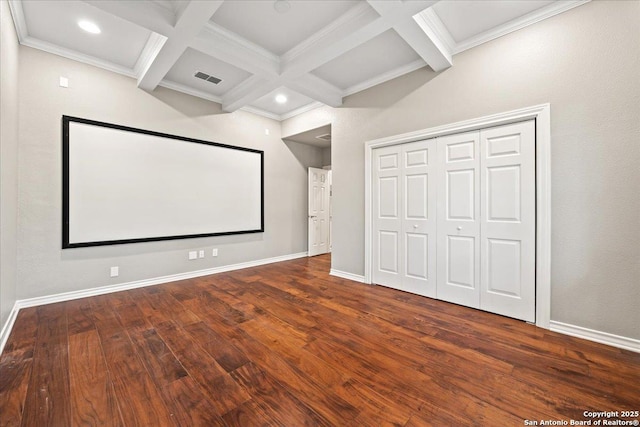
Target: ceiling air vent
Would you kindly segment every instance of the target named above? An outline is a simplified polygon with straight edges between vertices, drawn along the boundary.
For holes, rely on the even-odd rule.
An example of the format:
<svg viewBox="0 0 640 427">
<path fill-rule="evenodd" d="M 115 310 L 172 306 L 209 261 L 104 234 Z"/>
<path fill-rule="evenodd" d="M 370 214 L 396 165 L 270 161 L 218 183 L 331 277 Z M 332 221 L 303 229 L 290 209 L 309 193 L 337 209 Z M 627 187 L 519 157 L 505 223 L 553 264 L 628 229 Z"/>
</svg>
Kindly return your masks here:
<svg viewBox="0 0 640 427">
<path fill-rule="evenodd" d="M 331 141 L 331 134 L 329 133 L 325 134 L 324 134 L 316 136 L 315 138 L 318 139 L 325 141 Z"/>
<path fill-rule="evenodd" d="M 197 78 L 216 84 L 220 83 L 222 80 L 218 78 L 202 72 L 198 71 L 193 75 Z"/>
</svg>

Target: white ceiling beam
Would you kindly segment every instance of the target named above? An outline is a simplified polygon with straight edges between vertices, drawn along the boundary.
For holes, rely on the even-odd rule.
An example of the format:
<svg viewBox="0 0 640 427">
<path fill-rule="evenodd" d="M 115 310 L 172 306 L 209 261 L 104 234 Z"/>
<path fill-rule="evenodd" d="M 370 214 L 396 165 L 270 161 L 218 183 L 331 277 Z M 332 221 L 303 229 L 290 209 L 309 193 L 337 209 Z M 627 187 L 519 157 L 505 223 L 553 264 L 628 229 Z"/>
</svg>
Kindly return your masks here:
<svg viewBox="0 0 640 427">
<path fill-rule="evenodd" d="M 255 75 L 250 77 L 224 95 L 222 99 L 222 109 L 227 112 L 232 112 L 241 108 L 253 102 L 283 85 L 280 79 L 266 79 L 261 76 Z"/>
<path fill-rule="evenodd" d="M 429 28 L 419 24 L 414 17 L 435 3 L 435 1 L 410 1 L 404 2 L 397 0 L 393 1 L 383 0 L 366 0 L 380 15 L 421 58 L 435 71 L 441 71 L 452 66 L 452 59 L 450 51 L 443 42 L 439 39 L 434 31 L 429 31 Z"/>
<path fill-rule="evenodd" d="M 287 87 L 299 93 L 330 106 L 337 107 L 342 105 L 343 91 L 309 72 L 344 54 L 356 47 L 393 28 L 424 58 L 429 58 L 428 64 L 435 68 L 447 67 L 446 56 L 441 49 L 435 48 L 418 24 L 413 19 L 414 15 L 434 4 L 436 0 L 390 1 L 371 0 L 359 4 L 328 26 L 301 43 L 279 58 L 261 47 L 209 21 L 202 31 L 194 37 L 189 46 L 215 58 L 254 74 L 222 97 L 223 110 L 231 112 L 250 104 L 281 86 Z"/>
<path fill-rule="evenodd" d="M 280 69 L 280 62 L 278 57 L 265 49 L 246 40 L 215 24 L 209 22 L 201 33 L 191 42 L 190 47 L 227 63 L 254 74 L 272 77 L 278 77 Z"/>
<path fill-rule="evenodd" d="M 343 94 L 341 90 L 322 79 L 310 73 L 304 75 L 297 79 L 289 81 L 286 85 L 289 88 L 296 91 L 301 94 L 332 107 L 338 107 L 342 105 L 343 101 Z"/>
<path fill-rule="evenodd" d="M 115 1 L 93 0 L 84 0 L 84 2 L 104 11 L 154 32 L 166 36 L 173 31 L 176 20 L 175 14 L 165 8 L 161 7 L 150 2 L 144 2 L 136 0 L 123 0 Z"/>
<path fill-rule="evenodd" d="M 328 62 L 346 53 L 389 29 L 390 25 L 380 19 L 378 14 L 364 2 L 351 9 L 340 18 L 324 29 L 284 54 L 281 60 L 282 77 L 296 78 L 315 69 Z"/>
<path fill-rule="evenodd" d="M 210 23 L 191 45 L 191 47 L 255 74 L 223 97 L 223 110 L 231 112 L 251 103 L 281 86 L 285 86 L 317 101 L 336 107 L 342 105 L 342 93 L 338 88 L 315 76 L 306 74 L 311 70 L 346 52 L 385 31 L 390 27 L 382 22 L 371 24 L 379 18 L 378 14 L 365 3 L 360 3 L 330 25 L 292 49 L 280 58 L 272 58 L 251 43 L 232 34 L 225 33 L 224 29 Z M 346 35 L 349 39 L 343 40 Z"/>
<path fill-rule="evenodd" d="M 177 61 L 198 33 L 200 33 L 211 17 L 222 4 L 223 0 L 209 1 L 204 1 L 192 0 L 183 10 L 172 31 L 167 36 L 167 40 L 147 66 L 142 72 L 138 79 L 138 86 L 142 89 L 150 91 L 154 89 L 160 82 Z"/>
<path fill-rule="evenodd" d="M 439 0 L 412 0 L 408 1 L 398 0 L 367 0 L 367 3 L 382 17 L 388 20 L 398 19 L 402 19 L 413 16 L 434 5 Z"/>
<path fill-rule="evenodd" d="M 432 31 L 428 35 L 412 17 L 410 19 L 402 23 L 395 25 L 394 29 L 400 36 L 434 71 L 438 72 L 448 68 L 453 65 L 451 52 L 446 47 L 436 36 Z"/>
</svg>

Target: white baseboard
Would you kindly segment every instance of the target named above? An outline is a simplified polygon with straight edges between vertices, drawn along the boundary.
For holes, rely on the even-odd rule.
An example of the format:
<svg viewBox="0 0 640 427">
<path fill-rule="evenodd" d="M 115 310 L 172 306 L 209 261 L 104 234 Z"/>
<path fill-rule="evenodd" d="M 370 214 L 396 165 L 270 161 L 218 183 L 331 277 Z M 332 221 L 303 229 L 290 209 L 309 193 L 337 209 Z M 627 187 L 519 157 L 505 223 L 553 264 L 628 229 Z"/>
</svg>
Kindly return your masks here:
<svg viewBox="0 0 640 427">
<path fill-rule="evenodd" d="M 8 319 L 5 323 L 0 334 L 0 354 L 1 354 L 13 326 L 19 310 L 23 308 L 31 307 L 95 296 L 165 283 L 199 277 L 279 262 L 302 258 L 307 256 L 307 251 L 298 253 L 245 262 L 241 263 L 182 273 L 106 286 L 39 297 L 24 299 L 16 301 Z"/>
<path fill-rule="evenodd" d="M 3 326 L 0 332 L 0 355 L 1 355 L 17 317 L 19 309 L 17 302 L 15 302 L 13 307 L 11 311 L 7 320 Z"/>
<path fill-rule="evenodd" d="M 600 343 L 616 347 L 635 352 L 640 352 L 640 340 L 608 333 L 573 325 L 551 320 L 550 323 L 550 330 L 560 333 Z"/>
<path fill-rule="evenodd" d="M 350 273 L 338 270 L 332 268 L 330 271 L 330 275 L 350 280 L 362 283 L 366 283 L 365 282 L 364 276 Z"/>
</svg>

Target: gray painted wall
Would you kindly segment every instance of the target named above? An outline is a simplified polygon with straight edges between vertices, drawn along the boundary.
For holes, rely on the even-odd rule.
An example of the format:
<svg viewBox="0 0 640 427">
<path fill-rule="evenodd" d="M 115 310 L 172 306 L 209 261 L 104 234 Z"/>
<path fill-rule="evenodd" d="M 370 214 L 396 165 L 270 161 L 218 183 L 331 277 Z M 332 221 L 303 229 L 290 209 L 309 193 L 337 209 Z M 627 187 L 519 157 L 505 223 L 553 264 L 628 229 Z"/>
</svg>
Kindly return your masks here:
<svg viewBox="0 0 640 427">
<path fill-rule="evenodd" d="M 230 114 L 221 112 L 220 105 L 162 88 L 150 93 L 137 89 L 136 80 L 26 47 L 20 47 L 20 151 L 19 156 L 18 299 L 30 298 L 168 275 L 307 251 L 307 227 L 306 218 L 307 170 L 290 148 L 281 141 L 279 122 L 240 111 Z M 265 150 L 265 233 L 253 234 L 61 250 L 61 118 L 64 114 L 223 143 Z M 207 249 L 205 259 L 188 261 L 187 252 L 194 249 Z M 120 277 L 109 278 L 109 267 L 120 266 Z M 59 88 L 59 76 L 69 77 L 69 89 Z M 212 258 L 210 248 L 219 248 L 219 257 Z M 315 161 L 321 162 L 321 155 L 317 152 Z"/>
<path fill-rule="evenodd" d="M 4 325 L 16 300 L 17 238 L 17 177 L 18 129 L 18 79 L 19 45 L 7 1 L 1 0 L 0 6 L 0 181 L 0 330 Z"/>
<path fill-rule="evenodd" d="M 333 268 L 356 274 L 364 274 L 364 142 L 369 140 L 548 102 L 551 106 L 552 184 L 552 275 L 551 316 L 553 320 L 638 339 L 640 331 L 640 158 L 640 3 L 636 1 L 595 1 L 454 56 L 454 67 L 437 74 L 426 68 L 349 97 L 340 109 L 323 108 L 286 120 L 282 125 L 283 135 L 295 134 L 328 120 L 332 121 L 333 179 Z"/>
<path fill-rule="evenodd" d="M 331 147 L 327 147 L 322 149 L 322 165 L 325 166 L 330 166 L 331 164 Z"/>
</svg>

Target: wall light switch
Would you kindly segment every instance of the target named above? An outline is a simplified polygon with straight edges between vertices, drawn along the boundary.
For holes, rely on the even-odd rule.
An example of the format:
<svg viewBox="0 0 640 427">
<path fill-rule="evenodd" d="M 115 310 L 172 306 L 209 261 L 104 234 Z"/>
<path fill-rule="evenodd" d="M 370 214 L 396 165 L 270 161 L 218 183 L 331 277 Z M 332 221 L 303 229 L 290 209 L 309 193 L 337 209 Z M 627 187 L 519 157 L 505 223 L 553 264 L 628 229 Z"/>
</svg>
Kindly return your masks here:
<svg viewBox="0 0 640 427">
<path fill-rule="evenodd" d="M 197 251 L 189 251 L 189 255 L 188 258 L 189 260 L 193 260 L 197 259 L 198 255 Z"/>
<path fill-rule="evenodd" d="M 265 135 L 269 135 L 270 133 L 269 129 L 267 128 L 265 128 Z"/>
<path fill-rule="evenodd" d="M 119 267 L 117 266 L 112 266 L 110 269 L 110 277 L 117 277 L 119 274 Z"/>
<path fill-rule="evenodd" d="M 199 250 L 198 257 L 199 258 L 204 258 L 205 256 L 205 251 L 203 250 Z"/>
<path fill-rule="evenodd" d="M 212 249 L 212 255 L 213 257 L 217 257 L 218 255 L 218 249 L 216 248 L 214 249 Z"/>
<path fill-rule="evenodd" d="M 64 88 L 68 88 L 69 82 L 68 78 L 64 77 L 61 76 L 59 79 L 59 86 Z"/>
</svg>

